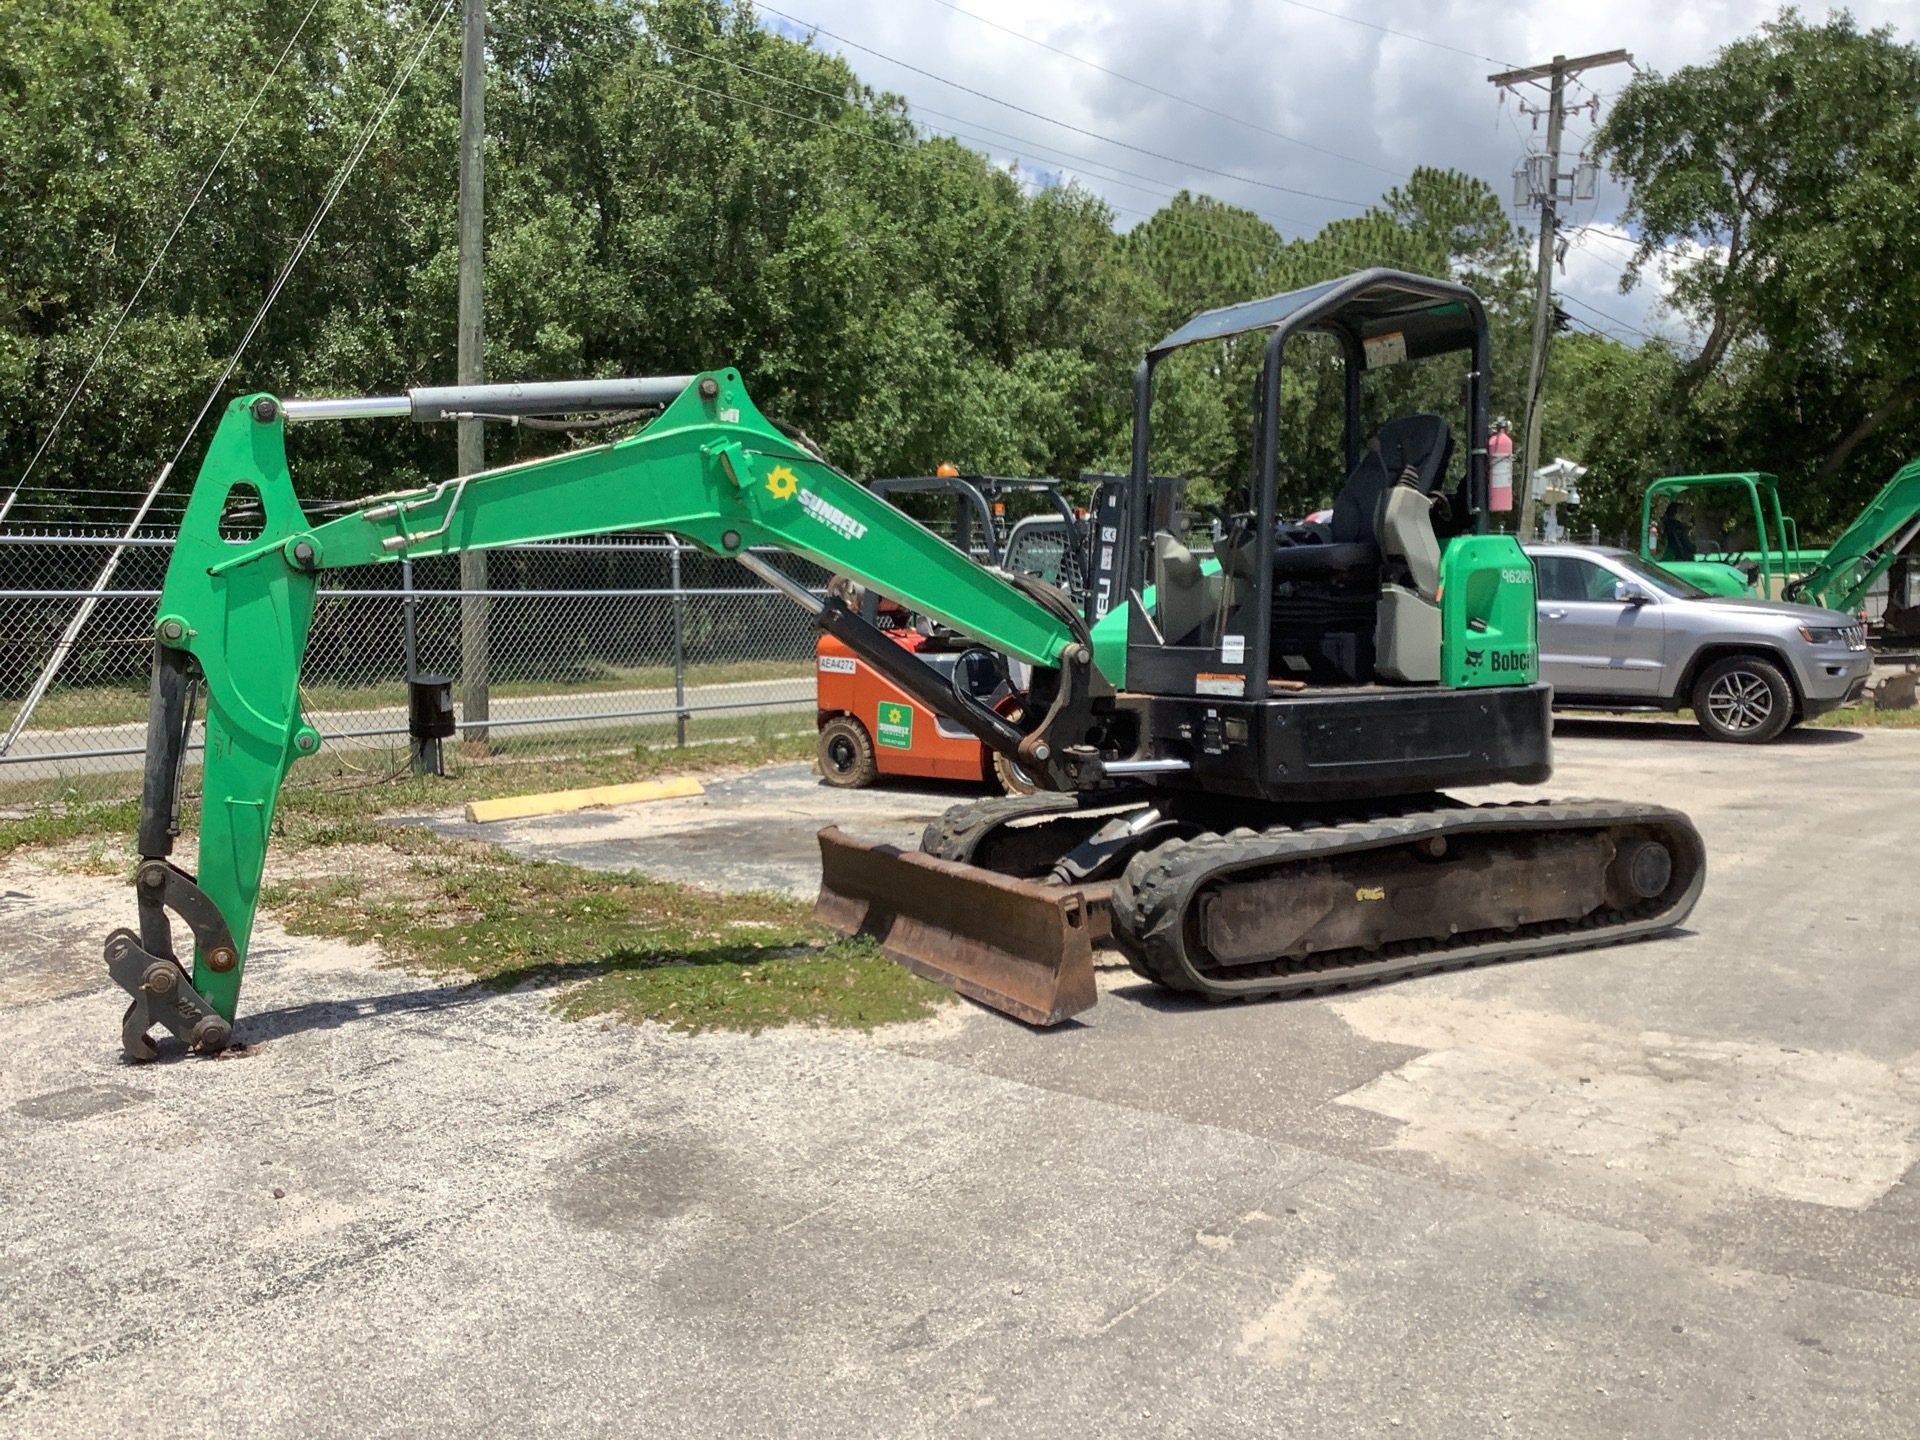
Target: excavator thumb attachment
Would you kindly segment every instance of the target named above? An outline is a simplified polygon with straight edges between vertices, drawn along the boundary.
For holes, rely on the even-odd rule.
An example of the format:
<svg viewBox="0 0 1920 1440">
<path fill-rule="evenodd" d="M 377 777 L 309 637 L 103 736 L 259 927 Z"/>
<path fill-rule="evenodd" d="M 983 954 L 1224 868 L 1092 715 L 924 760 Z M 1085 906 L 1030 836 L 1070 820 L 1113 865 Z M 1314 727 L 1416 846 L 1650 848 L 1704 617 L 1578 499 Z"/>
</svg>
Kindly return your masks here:
<svg viewBox="0 0 1920 1440">
<path fill-rule="evenodd" d="M 1091 949 L 1106 929 L 1105 887 L 1072 887 L 1028 881 L 886 844 L 869 844 L 829 827 L 819 833 L 823 876 L 814 918 L 843 935 L 865 934 L 875 939 L 885 953 L 914 972 L 1030 1024 L 1049 1027 L 1093 1006 L 1097 1002 Z"/>
</svg>

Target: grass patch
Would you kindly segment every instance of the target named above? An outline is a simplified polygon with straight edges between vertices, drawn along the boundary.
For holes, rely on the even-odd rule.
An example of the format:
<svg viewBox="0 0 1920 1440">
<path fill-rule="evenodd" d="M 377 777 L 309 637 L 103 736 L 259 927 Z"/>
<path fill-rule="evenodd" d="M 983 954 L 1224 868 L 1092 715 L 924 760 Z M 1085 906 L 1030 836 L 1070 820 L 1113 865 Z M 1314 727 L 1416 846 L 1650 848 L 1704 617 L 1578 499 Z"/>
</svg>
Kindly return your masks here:
<svg viewBox="0 0 1920 1440">
<path fill-rule="evenodd" d="M 22 848 L 58 845 L 89 838 L 123 837 L 131 854 L 138 822 L 139 804 L 135 799 L 113 802 L 65 807 L 39 807 L 18 815 L 0 817 L 0 858 Z"/>
<path fill-rule="evenodd" d="M 378 752 L 359 755 L 369 767 L 349 770 L 324 756 L 299 765 L 281 794 L 273 842 L 304 846 L 349 843 L 350 828 L 382 814 L 428 811 L 501 796 L 757 767 L 812 758 L 816 736 L 808 733 L 738 739 L 680 749 L 635 747 L 594 754 L 454 757 L 455 772 L 445 777 L 418 777 L 406 769 L 405 753 L 398 753 L 386 769 L 370 768 Z M 0 815 L 0 857 L 22 847 L 56 845 L 93 837 L 120 837 L 130 857 L 140 804 L 136 798 L 90 801 L 75 799 L 68 784 L 46 781 L 42 787 L 16 786 L 0 797 L 14 812 Z M 188 769 L 179 854 L 191 856 L 198 815 L 199 768 Z"/>
<path fill-rule="evenodd" d="M 312 838 L 316 827 L 353 823 L 375 815 L 429 811 L 502 796 L 627 783 L 671 776 L 754 768 L 812 758 L 817 738 L 811 727 L 804 733 L 735 740 L 680 749 L 633 748 L 595 754 L 473 757 L 451 757 L 455 772 L 443 777 L 417 776 L 405 770 L 367 774 L 343 770 L 289 787 L 282 793 L 280 835 L 298 844 L 342 843 Z M 809 725 L 811 717 L 794 717 Z"/>
<path fill-rule="evenodd" d="M 1881 710 L 1869 705 L 1857 705 L 1832 711 L 1806 722 L 1809 726 L 1819 728 L 1920 728 L 1920 709 Z"/>
<path fill-rule="evenodd" d="M 808 904 L 774 894 L 716 895 L 630 873 L 611 874 L 555 862 L 521 861 L 493 847 L 447 841 L 424 831 L 383 827 L 380 835 L 351 834 L 363 852 L 326 874 L 275 884 L 262 897 L 293 933 L 376 943 L 397 959 L 434 972 L 458 971 L 505 990 L 528 984 L 556 987 L 555 1008 L 569 1018 L 605 1015 L 628 1020 L 652 1019 L 688 1033 L 722 1029 L 751 1032 L 794 1024 L 857 1028 L 925 1017 L 951 996 L 888 960 L 867 940 L 842 940 L 812 923 Z M 382 850 L 397 864 L 382 866 Z"/>
<path fill-rule="evenodd" d="M 1810 728 L 1872 728 L 1905 729 L 1920 728 L 1920 709 L 1881 710 L 1869 703 L 1833 710 L 1803 723 Z M 1555 712 L 1564 718 L 1576 720 L 1601 720 L 1680 721 L 1690 725 L 1696 723 L 1692 709 L 1684 707 L 1673 712 L 1624 712 L 1572 709 Z"/>
</svg>

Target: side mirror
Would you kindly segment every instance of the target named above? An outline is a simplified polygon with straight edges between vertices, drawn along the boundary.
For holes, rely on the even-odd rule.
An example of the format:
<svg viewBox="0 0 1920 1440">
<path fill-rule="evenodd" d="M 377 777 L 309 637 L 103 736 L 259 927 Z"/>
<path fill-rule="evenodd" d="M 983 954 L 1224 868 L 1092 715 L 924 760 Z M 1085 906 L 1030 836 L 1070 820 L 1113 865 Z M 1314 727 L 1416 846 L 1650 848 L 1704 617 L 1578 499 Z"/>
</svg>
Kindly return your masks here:
<svg viewBox="0 0 1920 1440">
<path fill-rule="evenodd" d="M 1614 590 L 1614 598 L 1617 602 L 1635 606 L 1643 606 L 1653 602 L 1653 595 L 1636 581 L 1617 581 Z"/>
</svg>

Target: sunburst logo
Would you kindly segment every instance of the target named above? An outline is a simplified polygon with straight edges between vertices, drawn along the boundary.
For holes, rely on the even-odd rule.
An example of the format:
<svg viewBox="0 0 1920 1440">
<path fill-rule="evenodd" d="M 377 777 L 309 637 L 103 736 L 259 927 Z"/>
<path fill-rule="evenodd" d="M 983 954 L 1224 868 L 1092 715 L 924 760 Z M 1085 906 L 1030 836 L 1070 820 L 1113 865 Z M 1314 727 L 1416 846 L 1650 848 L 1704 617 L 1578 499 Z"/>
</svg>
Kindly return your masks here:
<svg viewBox="0 0 1920 1440">
<path fill-rule="evenodd" d="M 791 498 L 798 488 L 797 478 L 790 468 L 784 465 L 777 465 L 770 470 L 767 477 L 766 487 L 770 494 L 779 499 Z"/>
</svg>

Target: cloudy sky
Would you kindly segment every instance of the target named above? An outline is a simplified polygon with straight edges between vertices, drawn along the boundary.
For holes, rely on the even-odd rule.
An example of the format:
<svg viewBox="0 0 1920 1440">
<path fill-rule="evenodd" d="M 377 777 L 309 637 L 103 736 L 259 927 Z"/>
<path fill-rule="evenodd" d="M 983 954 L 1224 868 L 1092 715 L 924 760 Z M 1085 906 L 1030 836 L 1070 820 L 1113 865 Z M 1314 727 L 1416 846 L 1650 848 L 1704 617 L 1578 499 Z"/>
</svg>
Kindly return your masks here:
<svg viewBox="0 0 1920 1440">
<path fill-rule="evenodd" d="M 1309 234 L 1329 219 L 1354 214 L 1420 163 L 1461 169 L 1488 180 L 1506 198 L 1517 159 L 1545 135 L 1485 78 L 1497 70 L 1615 49 L 1630 50 L 1638 67 L 1666 72 L 1701 60 L 1778 12 L 1768 0 L 1616 0 L 1610 4 L 1519 5 L 1509 0 L 1051 0 L 1047 5 L 996 0 L 757 0 L 764 23 L 844 54 L 865 82 L 906 97 L 920 121 L 1044 177 L 1071 176 L 1103 196 L 1129 227 L 1185 187 L 1261 212 L 1286 235 Z M 1558 287 L 1581 322 L 1633 343 L 1645 331 L 1685 332 L 1660 309 L 1655 285 L 1622 296 L 1617 286 L 1631 247 L 1616 222 L 1621 192 L 1603 182 L 1596 200 L 1573 206 L 1570 251 Z M 1907 39 L 1916 32 L 1911 3 L 1865 0 L 1850 7 L 1862 25 L 1891 24 Z M 1570 93 L 1582 105 L 1616 92 L 1630 72 L 1618 66 L 1591 72 Z M 1593 124 L 1584 109 L 1568 123 L 1567 150 L 1576 151 Z"/>
</svg>

